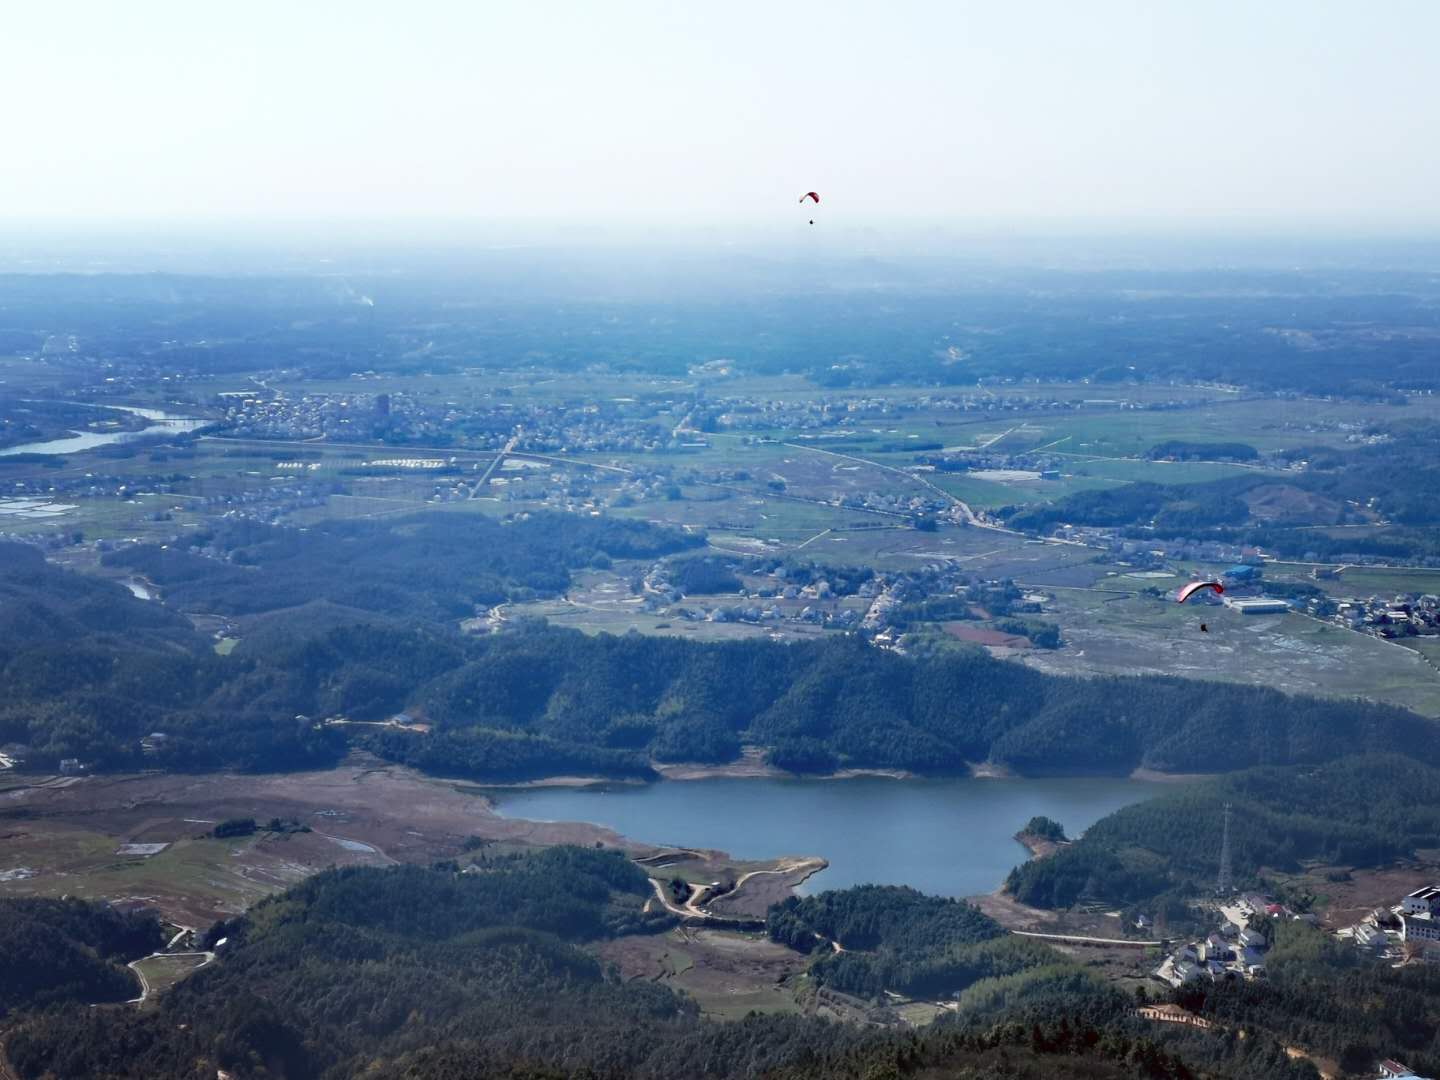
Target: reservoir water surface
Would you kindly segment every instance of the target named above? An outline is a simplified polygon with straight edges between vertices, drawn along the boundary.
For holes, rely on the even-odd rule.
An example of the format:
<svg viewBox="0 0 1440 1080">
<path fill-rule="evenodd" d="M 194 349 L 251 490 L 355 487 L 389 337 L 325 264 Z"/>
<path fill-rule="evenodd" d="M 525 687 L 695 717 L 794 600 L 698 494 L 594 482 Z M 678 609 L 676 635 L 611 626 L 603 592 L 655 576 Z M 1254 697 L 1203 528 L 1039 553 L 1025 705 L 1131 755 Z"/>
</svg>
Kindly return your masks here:
<svg viewBox="0 0 1440 1080">
<path fill-rule="evenodd" d="M 152 423 L 142 431 L 79 432 L 59 439 L 21 444 L 0 449 L 0 457 L 28 453 L 55 455 L 73 453 L 160 433 L 183 433 L 195 430 L 208 423 L 203 419 L 173 416 L 159 410 L 130 406 L 108 404 L 103 407 L 144 417 Z"/>
<path fill-rule="evenodd" d="M 829 860 L 829 868 L 809 879 L 800 891 L 813 892 L 865 883 L 908 884 L 928 893 L 963 896 L 992 892 L 1028 853 L 1013 837 L 1033 815 L 1043 814 L 1060 822 L 1072 838 L 1110 812 L 1167 790 L 1167 784 L 1119 778 L 983 779 L 893 779 L 865 777 L 841 780 L 726 778 L 633 785 L 508 790 L 496 795 L 499 812 L 510 817 L 549 821 L 582 821 L 607 826 L 636 841 L 720 849 L 738 858 L 767 858 L 785 855 L 819 855 Z"/>
</svg>

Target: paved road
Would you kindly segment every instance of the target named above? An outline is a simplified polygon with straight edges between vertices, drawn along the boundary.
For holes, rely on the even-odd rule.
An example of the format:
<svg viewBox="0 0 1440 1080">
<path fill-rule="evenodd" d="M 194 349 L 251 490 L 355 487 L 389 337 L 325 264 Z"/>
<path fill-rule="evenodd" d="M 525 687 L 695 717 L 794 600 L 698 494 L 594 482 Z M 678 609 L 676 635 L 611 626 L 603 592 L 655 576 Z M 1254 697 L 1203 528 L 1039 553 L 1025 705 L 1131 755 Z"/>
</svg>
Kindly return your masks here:
<svg viewBox="0 0 1440 1080">
<path fill-rule="evenodd" d="M 1151 941 L 1139 941 L 1131 939 L 1117 939 L 1075 935 L 1046 933 L 1011 930 L 1014 935 L 1040 939 L 1053 940 L 1082 944 L 1093 944 L 1138 947 L 1160 947 L 1163 943 L 1157 940 Z"/>
<path fill-rule="evenodd" d="M 507 442 L 485 469 L 479 479 L 471 489 L 467 497 L 473 499 L 488 483 L 495 471 L 499 468 L 507 454 L 511 453 L 522 435 L 518 430 Z"/>
<path fill-rule="evenodd" d="M 142 1004 L 152 990 L 143 972 L 137 965 L 146 960 L 158 957 L 204 957 L 203 961 L 192 969 L 192 973 L 214 961 L 215 953 L 209 950 L 198 952 L 153 953 L 146 957 L 131 962 L 127 965 L 136 975 L 142 985 L 142 994 L 137 998 L 126 1003 Z"/>
<path fill-rule="evenodd" d="M 781 444 L 794 449 L 828 455 L 896 474 L 923 486 L 939 495 L 960 510 L 962 517 L 967 524 L 979 527 L 996 528 L 981 521 L 968 505 L 957 497 L 920 475 L 897 467 L 856 456 L 793 442 L 784 442 Z"/>
</svg>

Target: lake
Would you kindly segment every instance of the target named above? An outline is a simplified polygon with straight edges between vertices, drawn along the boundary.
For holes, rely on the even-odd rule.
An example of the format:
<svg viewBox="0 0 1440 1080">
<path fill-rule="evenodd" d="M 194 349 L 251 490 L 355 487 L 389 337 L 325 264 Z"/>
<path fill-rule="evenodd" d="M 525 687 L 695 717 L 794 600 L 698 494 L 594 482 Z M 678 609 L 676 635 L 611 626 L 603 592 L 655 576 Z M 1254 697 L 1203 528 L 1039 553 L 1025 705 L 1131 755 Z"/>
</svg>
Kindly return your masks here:
<svg viewBox="0 0 1440 1080">
<path fill-rule="evenodd" d="M 738 858 L 769 858 L 784 855 L 821 855 L 831 866 L 805 883 L 803 893 L 867 883 L 908 884 L 928 893 L 963 896 L 992 892 L 1028 853 L 1013 837 L 1037 813 L 1060 821 L 1072 838 L 1112 811 L 1171 789 L 1168 784 L 1117 778 L 979 779 L 964 778 L 899 780 L 865 777 L 843 780 L 726 778 L 633 785 L 508 790 L 495 794 L 498 811 L 504 816 L 547 821 L 582 821 L 606 826 L 632 839 L 657 844 L 721 849 Z"/>
</svg>

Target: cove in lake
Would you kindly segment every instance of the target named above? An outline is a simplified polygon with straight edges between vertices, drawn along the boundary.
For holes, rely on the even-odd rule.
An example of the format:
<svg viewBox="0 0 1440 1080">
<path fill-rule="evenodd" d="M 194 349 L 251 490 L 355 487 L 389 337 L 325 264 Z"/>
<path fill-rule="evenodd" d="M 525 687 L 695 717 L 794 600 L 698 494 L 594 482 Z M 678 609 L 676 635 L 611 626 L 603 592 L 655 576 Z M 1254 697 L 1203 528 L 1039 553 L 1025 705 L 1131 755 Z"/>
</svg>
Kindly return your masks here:
<svg viewBox="0 0 1440 1080">
<path fill-rule="evenodd" d="M 896 780 L 869 777 L 841 780 L 726 778 L 652 784 L 510 790 L 495 794 L 498 812 L 508 817 L 548 821 L 581 821 L 606 826 L 631 839 L 648 843 L 720 849 L 738 858 L 769 858 L 785 855 L 817 855 L 828 859 L 831 867 L 809 879 L 800 891 L 810 893 L 868 883 L 910 885 L 926 893 L 961 897 L 992 892 L 1028 853 L 1013 837 L 1034 814 L 1061 821 L 1072 838 L 1106 814 L 1168 790 L 1169 784 L 1123 778 L 973 779 L 969 778 Z"/>
</svg>

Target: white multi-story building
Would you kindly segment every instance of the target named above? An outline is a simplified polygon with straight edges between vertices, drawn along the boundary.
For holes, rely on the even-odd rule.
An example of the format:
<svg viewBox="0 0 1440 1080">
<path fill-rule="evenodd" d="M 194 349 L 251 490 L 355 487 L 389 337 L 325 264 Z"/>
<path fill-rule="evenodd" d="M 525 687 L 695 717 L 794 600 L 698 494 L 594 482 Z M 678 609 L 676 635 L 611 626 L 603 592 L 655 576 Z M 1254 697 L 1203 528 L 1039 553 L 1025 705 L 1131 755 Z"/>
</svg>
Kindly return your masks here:
<svg viewBox="0 0 1440 1080">
<path fill-rule="evenodd" d="M 1420 888 L 1404 897 L 1401 903 L 1401 914 L 1407 915 L 1418 914 L 1431 915 L 1440 914 L 1440 886 L 1433 885 Z"/>
<path fill-rule="evenodd" d="M 1428 911 L 1422 914 L 1400 915 L 1402 941 L 1420 941 L 1433 942 L 1440 941 L 1440 924 L 1433 920 Z"/>
</svg>

